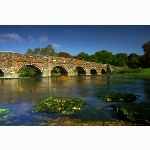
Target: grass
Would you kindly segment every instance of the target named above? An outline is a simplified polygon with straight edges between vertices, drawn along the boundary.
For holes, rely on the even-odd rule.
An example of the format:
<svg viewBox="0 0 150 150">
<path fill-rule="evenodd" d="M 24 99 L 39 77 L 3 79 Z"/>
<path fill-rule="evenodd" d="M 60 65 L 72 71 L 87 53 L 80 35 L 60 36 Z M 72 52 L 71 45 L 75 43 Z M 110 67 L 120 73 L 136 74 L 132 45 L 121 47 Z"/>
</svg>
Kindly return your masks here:
<svg viewBox="0 0 150 150">
<path fill-rule="evenodd" d="M 146 68 L 132 69 L 125 67 L 121 67 L 111 66 L 112 74 L 116 74 L 129 75 L 134 76 L 145 77 L 145 76 L 149 77 L 150 75 L 150 68 Z"/>
</svg>

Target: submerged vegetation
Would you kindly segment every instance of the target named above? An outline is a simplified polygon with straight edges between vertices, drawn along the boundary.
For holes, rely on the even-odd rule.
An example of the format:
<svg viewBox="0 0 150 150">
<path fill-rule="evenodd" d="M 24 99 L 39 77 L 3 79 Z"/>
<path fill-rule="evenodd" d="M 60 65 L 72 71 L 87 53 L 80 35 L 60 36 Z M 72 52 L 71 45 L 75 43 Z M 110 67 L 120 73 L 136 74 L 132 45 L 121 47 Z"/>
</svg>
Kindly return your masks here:
<svg viewBox="0 0 150 150">
<path fill-rule="evenodd" d="M 121 119 L 132 122 L 137 122 L 141 123 L 139 122 L 146 123 L 150 123 L 150 102 L 142 102 L 140 103 L 130 103 L 130 104 L 128 103 L 124 104 L 126 103 L 122 104 L 113 104 L 112 107 Z"/>
<path fill-rule="evenodd" d="M 9 109 L 1 108 L 0 109 L 0 114 L 2 114 L 2 113 L 7 111 Z"/>
<path fill-rule="evenodd" d="M 32 111 L 34 112 L 51 113 L 56 113 L 61 112 L 63 114 L 74 114 L 74 110 L 82 110 L 82 107 L 87 104 L 86 103 L 82 101 L 82 100 L 78 98 L 62 97 L 50 97 L 40 102 L 34 107 Z"/>
<path fill-rule="evenodd" d="M 131 93 L 127 93 L 115 92 L 99 92 L 97 95 L 98 97 L 107 102 L 131 102 L 136 100 L 136 96 L 135 95 Z"/>
<path fill-rule="evenodd" d="M 14 116 L 12 113 L 10 113 L 8 109 L 4 108 L 0 108 L 0 126 L 4 120 L 6 123 L 6 124 L 9 123 L 9 119 Z"/>
</svg>

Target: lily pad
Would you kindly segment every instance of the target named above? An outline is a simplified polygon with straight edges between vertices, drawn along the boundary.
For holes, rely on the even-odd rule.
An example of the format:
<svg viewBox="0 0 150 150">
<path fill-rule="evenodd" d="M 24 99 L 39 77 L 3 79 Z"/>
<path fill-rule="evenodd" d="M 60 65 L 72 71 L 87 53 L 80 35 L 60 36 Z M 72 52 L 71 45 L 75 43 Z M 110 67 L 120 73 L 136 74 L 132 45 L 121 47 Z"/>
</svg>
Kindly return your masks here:
<svg viewBox="0 0 150 150">
<path fill-rule="evenodd" d="M 133 103 L 115 104 L 111 105 L 112 107 L 118 115 L 121 118 L 128 121 L 133 122 L 145 122 L 145 123 L 150 121 L 150 102 L 143 102 L 141 103 Z"/>
<path fill-rule="evenodd" d="M 78 98 L 62 97 L 50 97 L 40 102 L 34 107 L 32 111 L 35 112 L 50 113 L 48 114 L 53 113 L 61 112 L 63 114 L 74 114 L 74 110 L 82 110 L 83 106 L 87 104 L 86 103 L 82 101 L 82 100 Z"/>
<path fill-rule="evenodd" d="M 98 97 L 107 102 L 132 102 L 136 100 L 136 96 L 135 95 L 131 93 L 127 93 L 115 92 L 101 92 L 97 94 Z"/>
</svg>

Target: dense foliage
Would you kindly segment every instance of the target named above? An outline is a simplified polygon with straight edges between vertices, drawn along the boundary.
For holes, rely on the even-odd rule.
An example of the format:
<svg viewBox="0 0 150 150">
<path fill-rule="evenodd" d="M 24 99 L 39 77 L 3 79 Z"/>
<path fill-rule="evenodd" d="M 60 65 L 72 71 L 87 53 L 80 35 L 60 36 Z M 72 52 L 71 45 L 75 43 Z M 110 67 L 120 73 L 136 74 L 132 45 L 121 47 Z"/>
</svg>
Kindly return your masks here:
<svg viewBox="0 0 150 150">
<path fill-rule="evenodd" d="M 58 52 L 58 57 L 60 57 L 71 58 L 72 56 L 68 53 L 64 52 L 60 52 L 59 54 Z"/>
<path fill-rule="evenodd" d="M 71 58 L 88 61 L 95 62 L 99 63 L 108 64 L 120 67 L 128 67 L 133 69 L 144 68 L 149 68 L 150 66 L 150 41 L 148 41 L 148 42 L 142 45 L 142 46 L 144 53 L 143 55 L 139 55 L 135 53 L 132 53 L 128 55 L 125 53 L 120 53 L 122 52 L 115 54 L 111 54 L 113 53 L 106 50 L 102 50 L 98 51 L 91 55 L 86 54 L 88 53 L 82 52 L 75 56 L 73 56 L 66 52 L 60 52 L 58 53 L 53 49 L 51 44 L 48 45 L 44 48 L 35 48 L 34 50 L 30 49 L 28 49 L 27 54 L 33 55 L 46 56 L 56 56 L 60 57 Z"/>
<path fill-rule="evenodd" d="M 54 49 L 53 49 L 51 44 L 48 45 L 44 48 L 35 48 L 34 50 L 30 49 L 28 49 L 26 54 L 34 55 L 41 56 L 57 56 L 57 54 Z"/>
<path fill-rule="evenodd" d="M 26 65 L 28 66 L 24 66 L 20 68 L 18 72 L 20 77 L 32 77 L 41 76 L 41 72 L 38 68 L 31 65 Z"/>
</svg>

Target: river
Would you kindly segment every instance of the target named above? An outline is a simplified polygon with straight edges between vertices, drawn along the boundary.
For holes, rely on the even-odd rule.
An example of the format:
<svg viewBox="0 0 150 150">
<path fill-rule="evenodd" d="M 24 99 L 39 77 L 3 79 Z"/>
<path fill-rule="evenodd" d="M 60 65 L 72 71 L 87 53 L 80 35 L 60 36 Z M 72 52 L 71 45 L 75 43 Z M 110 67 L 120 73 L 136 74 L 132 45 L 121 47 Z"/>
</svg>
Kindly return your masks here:
<svg viewBox="0 0 150 150">
<path fill-rule="evenodd" d="M 74 115 L 68 117 L 76 122 L 85 122 L 108 121 L 112 122 L 115 121 L 119 121 L 121 120 L 113 110 L 110 105 L 115 102 L 105 102 L 96 96 L 96 93 L 100 91 L 119 92 L 130 92 L 136 95 L 137 99 L 133 102 L 138 103 L 145 101 L 150 101 L 150 81 L 149 79 L 129 77 L 130 76 L 114 75 L 101 75 L 99 76 L 81 76 L 61 78 L 60 77 L 38 78 L 28 78 L 8 79 L 0 78 L 0 108 L 4 108 L 8 109 L 9 115 L 0 116 L 4 118 L 0 120 L 0 125 L 3 126 L 46 126 L 50 124 L 55 120 L 59 121 L 65 118 L 62 114 L 57 113 L 51 114 L 32 112 L 33 107 L 42 100 L 51 96 L 70 97 L 75 97 L 79 98 L 88 104 L 80 111 L 76 111 Z"/>
</svg>

